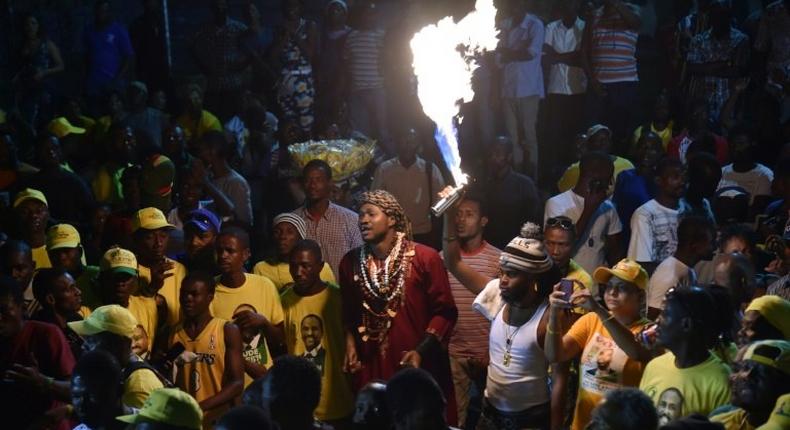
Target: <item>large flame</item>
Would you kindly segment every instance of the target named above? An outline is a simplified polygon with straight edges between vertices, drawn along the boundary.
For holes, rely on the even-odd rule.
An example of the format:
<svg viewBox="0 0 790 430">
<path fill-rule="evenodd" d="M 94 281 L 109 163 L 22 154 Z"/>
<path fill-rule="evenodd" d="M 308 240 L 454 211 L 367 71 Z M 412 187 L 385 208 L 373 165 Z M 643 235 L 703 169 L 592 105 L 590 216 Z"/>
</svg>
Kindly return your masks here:
<svg viewBox="0 0 790 430">
<path fill-rule="evenodd" d="M 465 184 L 468 178 L 461 170 L 456 129 L 454 121 L 459 112 L 460 101 L 467 102 L 473 100 L 472 75 L 478 65 L 473 56 L 487 50 L 495 50 L 497 43 L 497 31 L 495 23 L 496 9 L 492 0 L 477 0 L 474 10 L 457 23 L 449 15 L 435 24 L 428 25 L 415 34 L 410 43 L 413 55 L 413 68 L 418 81 L 418 95 L 424 112 L 437 126 L 435 136 L 444 160 L 457 185 Z"/>
</svg>

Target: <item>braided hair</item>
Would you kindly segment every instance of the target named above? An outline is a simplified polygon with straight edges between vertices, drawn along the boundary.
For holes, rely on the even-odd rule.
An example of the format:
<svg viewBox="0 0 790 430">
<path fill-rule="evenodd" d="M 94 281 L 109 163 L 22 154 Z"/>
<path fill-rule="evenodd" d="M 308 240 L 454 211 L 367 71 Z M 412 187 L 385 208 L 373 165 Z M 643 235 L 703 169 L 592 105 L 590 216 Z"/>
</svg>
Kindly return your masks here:
<svg viewBox="0 0 790 430">
<path fill-rule="evenodd" d="M 367 203 L 378 207 L 389 217 L 393 218 L 396 222 L 394 227 L 396 231 L 400 232 L 405 234 L 406 239 L 412 240 L 412 229 L 411 224 L 402 207 L 394 196 L 389 192 L 382 190 L 375 190 L 367 192 L 361 194 L 359 201 L 359 207 Z"/>
</svg>

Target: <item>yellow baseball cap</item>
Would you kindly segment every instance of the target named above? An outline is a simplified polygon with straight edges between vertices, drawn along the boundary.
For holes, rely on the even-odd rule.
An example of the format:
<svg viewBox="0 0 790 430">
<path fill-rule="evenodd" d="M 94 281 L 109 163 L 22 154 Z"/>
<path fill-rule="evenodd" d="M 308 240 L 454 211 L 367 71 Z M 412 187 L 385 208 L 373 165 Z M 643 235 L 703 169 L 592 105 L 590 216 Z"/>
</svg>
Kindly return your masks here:
<svg viewBox="0 0 790 430">
<path fill-rule="evenodd" d="M 154 207 L 147 207 L 137 211 L 132 221 L 132 231 L 135 232 L 140 229 L 151 230 L 157 230 L 163 228 L 176 228 L 168 222 L 162 211 Z"/>
<path fill-rule="evenodd" d="M 30 188 L 26 188 L 17 194 L 12 205 L 14 209 L 26 200 L 31 199 L 39 201 L 46 205 L 48 205 L 46 198 L 42 192 L 38 190 Z"/>
<path fill-rule="evenodd" d="M 746 351 L 743 355 L 742 360 L 749 360 L 778 369 L 784 373 L 790 375 L 790 342 L 783 340 L 762 340 L 754 342 L 747 347 Z"/>
<path fill-rule="evenodd" d="M 198 402 L 190 395 L 176 388 L 161 388 L 151 392 L 144 404 L 137 414 L 117 416 L 116 419 L 123 422 L 133 424 L 143 422 L 152 422 L 169 425 L 175 427 L 198 430 L 202 429 L 203 414 Z"/>
<path fill-rule="evenodd" d="M 107 305 L 95 309 L 86 319 L 79 321 L 69 322 L 68 326 L 78 334 L 82 336 L 92 335 L 104 332 L 108 332 L 127 337 L 131 339 L 138 322 L 129 310 L 119 305 Z"/>
<path fill-rule="evenodd" d="M 60 139 L 71 134 L 84 134 L 87 130 L 83 128 L 71 125 L 67 118 L 63 117 L 58 117 L 50 121 L 50 122 L 47 126 L 47 130 L 54 135 L 59 139 Z"/>
<path fill-rule="evenodd" d="M 759 426 L 756 430 L 785 430 L 790 428 L 790 393 L 782 395 L 778 398 L 774 409 L 768 419 L 763 425 Z"/>
<path fill-rule="evenodd" d="M 649 277 L 644 269 L 636 262 L 626 258 L 617 263 L 614 267 L 610 269 L 606 267 L 600 267 L 595 270 L 593 274 L 593 279 L 598 283 L 603 284 L 608 283 L 612 276 L 616 277 L 622 280 L 633 284 L 642 290 L 646 290 Z"/>
<path fill-rule="evenodd" d="M 46 233 L 46 250 L 53 250 L 63 248 L 76 248 L 80 246 L 80 236 L 76 228 L 68 224 L 58 224 L 49 228 Z"/>
<path fill-rule="evenodd" d="M 790 340 L 790 301 L 775 295 L 765 295 L 752 300 L 745 311 L 756 311 L 770 324 L 783 333 L 785 340 Z"/>
<path fill-rule="evenodd" d="M 100 262 L 100 271 L 110 271 L 114 273 L 125 273 L 134 276 L 138 276 L 138 265 L 135 254 L 128 250 L 118 247 L 113 247 L 105 252 Z"/>
</svg>

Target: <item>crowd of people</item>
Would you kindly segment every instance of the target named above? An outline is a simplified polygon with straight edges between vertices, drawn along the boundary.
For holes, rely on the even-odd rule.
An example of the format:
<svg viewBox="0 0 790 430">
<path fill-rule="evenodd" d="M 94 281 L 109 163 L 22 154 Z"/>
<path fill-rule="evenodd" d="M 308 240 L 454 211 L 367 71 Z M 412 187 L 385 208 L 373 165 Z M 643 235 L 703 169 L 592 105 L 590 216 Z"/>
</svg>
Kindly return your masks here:
<svg viewBox="0 0 790 430">
<path fill-rule="evenodd" d="M 10 101 L 0 103 L 0 400 L 7 412 L 3 427 L 15 429 L 293 430 L 582 429 L 641 430 L 677 429 L 774 430 L 790 426 L 790 0 L 766 1 L 748 10 L 729 0 L 676 0 L 657 23 L 654 1 L 498 0 L 499 47 L 476 58 L 475 100 L 463 106 L 459 131 L 463 169 L 476 179 L 442 216 L 432 216 L 431 205 L 453 192 L 451 177 L 431 138 L 433 125 L 422 115 L 410 64 L 409 39 L 421 26 L 460 8 L 455 2 L 321 0 L 317 13 L 299 0 L 283 0 L 276 20 L 263 18 L 256 1 L 244 1 L 239 22 L 226 0 L 207 1 L 213 19 L 191 37 L 190 53 L 200 76 L 173 75 L 163 1 L 144 0 L 142 15 L 127 26 L 114 19 L 110 0 L 96 0 L 82 39 L 86 63 L 79 89 L 57 85 L 70 64 L 35 13 L 18 14 L 20 33 Z M 319 157 L 299 165 L 289 152 L 295 143 L 336 139 L 376 142 L 375 157 L 365 169 L 338 179 L 338 165 Z M 657 56 L 658 70 L 645 70 L 647 52 Z M 639 78 L 652 75 L 656 90 Z"/>
</svg>

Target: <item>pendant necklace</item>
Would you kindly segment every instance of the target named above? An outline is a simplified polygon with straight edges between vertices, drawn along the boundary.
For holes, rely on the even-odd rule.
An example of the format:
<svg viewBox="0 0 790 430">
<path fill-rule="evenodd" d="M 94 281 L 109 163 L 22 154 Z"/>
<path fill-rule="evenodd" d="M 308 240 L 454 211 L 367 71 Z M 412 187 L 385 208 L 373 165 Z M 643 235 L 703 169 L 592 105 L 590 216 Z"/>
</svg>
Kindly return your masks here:
<svg viewBox="0 0 790 430">
<path fill-rule="evenodd" d="M 512 358 L 511 351 L 513 339 L 519 330 L 522 326 L 517 326 L 512 333 L 508 333 L 510 326 L 505 322 L 503 317 L 504 328 L 506 340 L 505 351 L 503 357 L 503 363 L 502 363 L 505 367 L 509 367 Z"/>
</svg>

